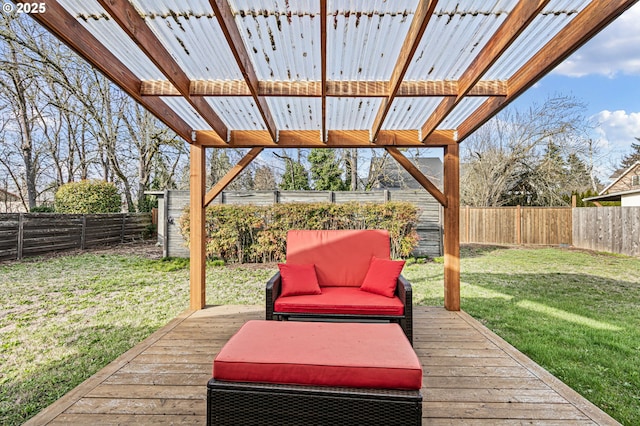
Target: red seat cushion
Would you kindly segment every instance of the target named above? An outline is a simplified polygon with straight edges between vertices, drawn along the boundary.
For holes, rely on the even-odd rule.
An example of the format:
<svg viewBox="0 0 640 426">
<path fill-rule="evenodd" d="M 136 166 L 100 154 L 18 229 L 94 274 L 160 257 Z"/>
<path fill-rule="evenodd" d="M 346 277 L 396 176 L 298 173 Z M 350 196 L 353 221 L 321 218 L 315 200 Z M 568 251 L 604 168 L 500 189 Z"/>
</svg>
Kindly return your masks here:
<svg viewBox="0 0 640 426">
<path fill-rule="evenodd" d="M 369 268 L 370 261 L 372 256 L 385 259 L 390 259 L 390 239 L 388 231 L 384 230 L 292 230 L 287 233 L 286 264 L 314 264 L 320 287 L 335 286 L 345 286 L 360 287 Z"/>
<path fill-rule="evenodd" d="M 300 313 L 333 314 L 372 315 L 404 315 L 404 306 L 401 300 L 396 296 L 390 298 L 380 295 L 363 291 L 356 287 L 324 287 L 320 295 L 305 295 L 282 297 L 278 297 L 275 302 L 275 312 Z"/>
<path fill-rule="evenodd" d="M 418 357 L 398 324 L 296 322 L 276 321 L 249 321 L 229 340 L 214 360 L 213 378 L 223 381 L 250 382 L 367 388 L 396 389 L 421 389 L 422 371 Z"/>
</svg>

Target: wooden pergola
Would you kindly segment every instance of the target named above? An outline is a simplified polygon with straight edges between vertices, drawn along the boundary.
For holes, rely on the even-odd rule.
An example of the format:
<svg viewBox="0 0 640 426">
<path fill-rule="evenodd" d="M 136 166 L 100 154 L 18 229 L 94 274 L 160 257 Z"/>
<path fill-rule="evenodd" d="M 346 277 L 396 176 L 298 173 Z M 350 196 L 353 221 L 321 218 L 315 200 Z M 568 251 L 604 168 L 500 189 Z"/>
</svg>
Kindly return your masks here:
<svg viewBox="0 0 640 426">
<path fill-rule="evenodd" d="M 45 12 L 31 15 L 190 144 L 191 282 L 191 309 L 205 307 L 205 207 L 266 148 L 385 148 L 444 208 L 444 303 L 447 310 L 460 310 L 459 207 L 459 144 L 472 133 L 637 1 L 633 0 L 479 0 L 458 2 L 442 0 L 354 1 L 289 1 L 207 0 L 154 2 L 150 0 L 45 0 Z M 206 148 L 250 148 L 247 154 L 211 189 L 205 187 Z M 399 148 L 442 148 L 444 152 L 444 186 L 442 191 L 418 170 Z"/>
</svg>

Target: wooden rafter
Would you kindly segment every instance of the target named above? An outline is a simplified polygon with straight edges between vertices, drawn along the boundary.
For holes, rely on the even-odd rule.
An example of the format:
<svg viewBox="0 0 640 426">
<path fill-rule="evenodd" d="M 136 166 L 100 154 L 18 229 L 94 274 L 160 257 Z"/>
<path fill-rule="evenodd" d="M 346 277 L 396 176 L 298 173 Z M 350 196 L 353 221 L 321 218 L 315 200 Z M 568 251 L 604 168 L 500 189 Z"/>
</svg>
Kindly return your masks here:
<svg viewBox="0 0 640 426">
<path fill-rule="evenodd" d="M 324 82 L 325 94 L 322 90 L 323 85 L 322 81 L 293 81 L 289 82 L 275 81 L 258 81 L 258 95 L 264 97 L 388 97 L 390 85 L 388 81 L 328 81 Z M 428 80 L 424 81 L 402 81 L 394 97 L 430 97 L 457 96 L 460 91 L 458 81 Z M 240 96 L 252 96 L 251 91 L 244 80 L 191 80 L 189 92 L 191 96 L 223 96 L 227 97 Z M 143 96 L 183 96 L 170 81 L 165 80 L 141 81 L 140 94 Z M 508 92 L 507 81 L 485 81 L 481 80 L 468 92 L 466 96 L 506 96 Z"/>
<path fill-rule="evenodd" d="M 382 101 L 372 126 L 371 133 L 372 142 L 376 140 L 395 97 L 400 88 L 402 81 L 426 29 L 437 3 L 437 0 L 421 0 L 416 10 L 408 32 L 393 70 L 388 88 L 388 92 L 386 96 Z"/>
<path fill-rule="evenodd" d="M 326 142 L 327 138 L 326 113 L 327 105 L 327 35 L 327 0 L 320 0 L 320 25 L 321 47 L 320 51 L 321 65 L 321 137 L 323 142 Z"/>
<path fill-rule="evenodd" d="M 184 139 L 191 142 L 192 129 L 186 122 L 160 99 L 141 97 L 139 91 L 141 81 L 117 58 L 56 1 L 48 1 L 46 7 L 46 11 L 42 13 L 34 13 L 30 15 L 59 39 L 83 57 L 112 81 Z M 23 1 L 18 2 L 27 3 Z"/>
<path fill-rule="evenodd" d="M 509 81 L 509 95 L 502 99 L 489 99 L 482 105 L 459 126 L 459 143 L 476 130 L 509 103 L 520 95 L 545 75 L 636 2 L 638 0 L 594 0 L 511 77 Z"/>
<path fill-rule="evenodd" d="M 128 0 L 97 0 L 105 10 L 133 40 L 147 56 L 170 81 L 184 98 L 209 125 L 215 131 L 222 137 L 226 138 L 228 131 L 227 127 L 203 97 L 190 97 L 190 81 L 187 75 L 154 34 L 141 16 Z"/>
<path fill-rule="evenodd" d="M 422 137 L 426 138 L 453 110 L 482 76 L 517 38 L 547 4 L 550 0 L 520 0 L 520 1 L 466 70 L 459 80 L 459 92 L 457 96 L 443 99 L 431 116 L 425 122 L 421 128 Z"/>
<path fill-rule="evenodd" d="M 419 183 L 443 206 L 447 207 L 447 200 L 445 196 L 422 172 L 406 157 L 395 147 L 385 147 L 388 153 Z"/>
<path fill-rule="evenodd" d="M 255 147 L 272 148 L 381 148 L 389 146 L 394 147 L 442 147 L 455 142 L 455 132 L 451 130 L 439 130 L 434 132 L 423 143 L 419 140 L 417 131 L 413 130 L 399 131 L 381 131 L 375 144 L 370 141 L 368 130 L 345 131 L 329 130 L 326 143 L 321 140 L 319 131 L 315 130 L 305 131 L 279 131 L 279 140 L 277 144 L 271 139 L 267 131 L 233 131 L 228 142 L 221 140 L 214 132 L 206 131 L 196 131 L 196 141 L 204 146 L 211 147 L 247 148 Z"/>
<path fill-rule="evenodd" d="M 273 141 L 277 141 L 278 138 L 276 125 L 265 98 L 260 95 L 258 89 L 258 78 L 250 58 L 248 51 L 243 42 L 242 37 L 233 17 L 233 13 L 227 0 L 209 0 L 222 31 L 242 73 L 259 110 L 267 129 Z"/>
<path fill-rule="evenodd" d="M 204 201 L 203 206 L 205 207 L 211 203 L 215 197 L 221 193 L 247 166 L 262 152 L 264 148 L 253 148 L 232 168 L 216 183 L 212 189 L 208 191 L 204 197 Z"/>
</svg>

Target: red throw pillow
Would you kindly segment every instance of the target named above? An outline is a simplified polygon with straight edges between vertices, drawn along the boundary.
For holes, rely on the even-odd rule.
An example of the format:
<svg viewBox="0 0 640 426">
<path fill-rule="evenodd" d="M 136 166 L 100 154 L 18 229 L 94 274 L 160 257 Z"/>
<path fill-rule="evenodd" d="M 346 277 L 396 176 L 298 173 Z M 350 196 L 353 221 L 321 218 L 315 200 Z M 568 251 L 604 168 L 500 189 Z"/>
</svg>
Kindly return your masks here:
<svg viewBox="0 0 640 426">
<path fill-rule="evenodd" d="M 281 296 L 306 295 L 321 294 L 321 290 L 318 281 L 314 264 L 278 264 L 281 276 Z"/>
<path fill-rule="evenodd" d="M 360 289 L 364 291 L 389 297 L 394 297 L 395 291 L 397 284 L 397 280 L 403 268 L 405 261 L 401 260 L 397 261 L 377 258 L 372 256 L 368 271 L 362 284 Z"/>
</svg>

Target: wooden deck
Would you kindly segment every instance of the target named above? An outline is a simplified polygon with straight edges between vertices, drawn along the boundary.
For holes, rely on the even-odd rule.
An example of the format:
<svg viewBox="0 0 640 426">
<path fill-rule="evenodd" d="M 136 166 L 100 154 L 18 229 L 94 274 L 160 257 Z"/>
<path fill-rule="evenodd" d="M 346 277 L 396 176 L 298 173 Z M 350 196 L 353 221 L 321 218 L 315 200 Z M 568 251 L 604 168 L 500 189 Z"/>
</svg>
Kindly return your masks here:
<svg viewBox="0 0 640 426">
<path fill-rule="evenodd" d="M 416 307 L 414 322 L 414 347 L 422 362 L 424 370 L 423 405 L 423 425 L 458 425 L 538 424 L 567 425 L 619 424 L 464 312 L 451 312 L 435 307 Z M 264 318 L 263 306 L 220 306 L 185 313 L 116 360 L 29 421 L 28 425 L 114 424 L 205 424 L 206 381 L 210 378 L 213 357 L 246 320 Z"/>
</svg>

